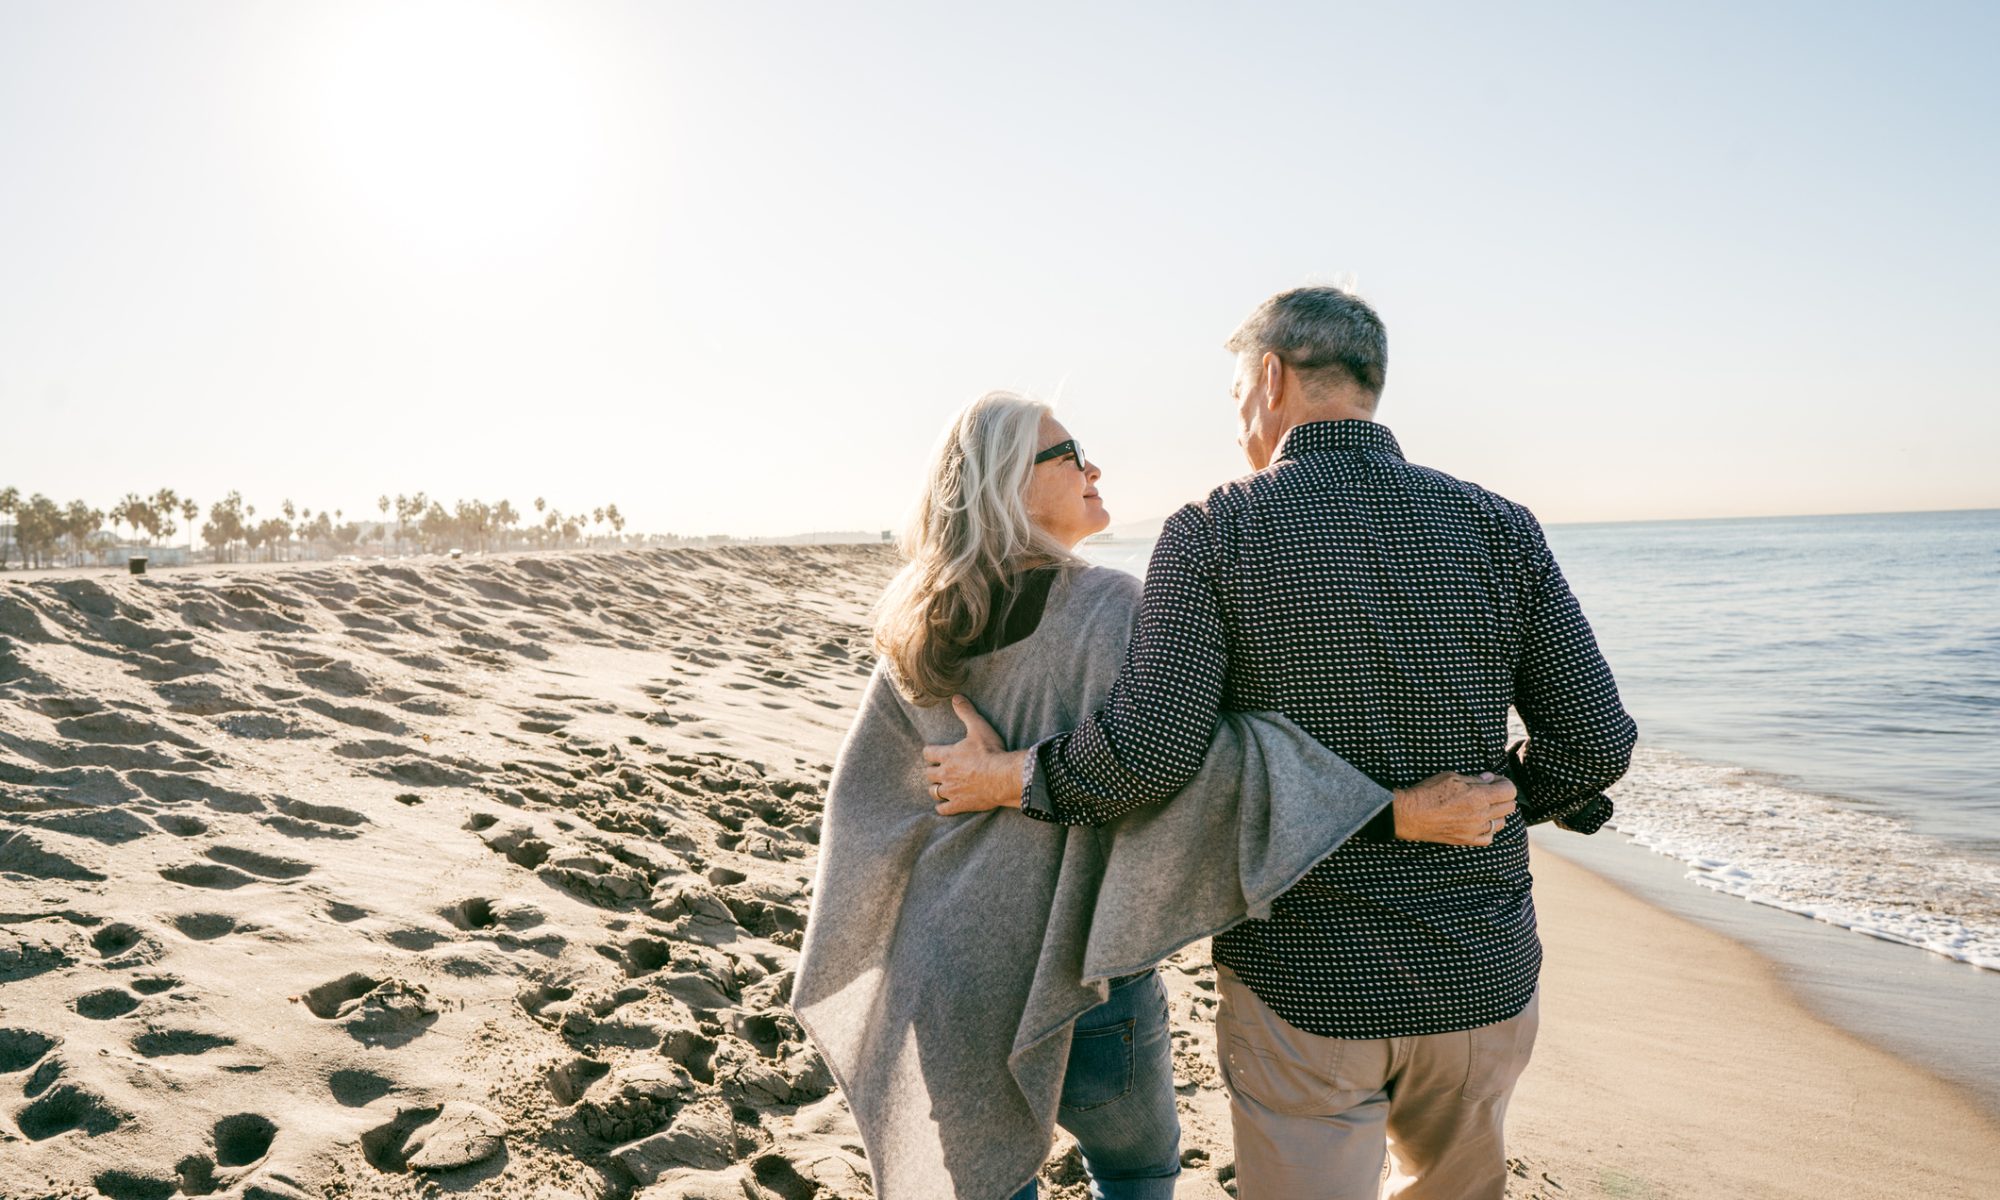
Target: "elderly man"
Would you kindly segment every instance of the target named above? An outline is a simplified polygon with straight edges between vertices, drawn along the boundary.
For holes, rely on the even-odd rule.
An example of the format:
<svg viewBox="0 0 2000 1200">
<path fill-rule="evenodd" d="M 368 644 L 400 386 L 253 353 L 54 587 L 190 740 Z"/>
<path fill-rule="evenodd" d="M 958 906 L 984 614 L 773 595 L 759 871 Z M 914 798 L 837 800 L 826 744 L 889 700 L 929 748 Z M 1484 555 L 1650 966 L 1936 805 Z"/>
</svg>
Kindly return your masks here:
<svg viewBox="0 0 2000 1200">
<path fill-rule="evenodd" d="M 1016 805 L 1035 818 L 1093 826 L 1173 796 L 1196 773 L 1221 709 L 1279 711 L 1387 788 L 1401 788 L 1439 772 L 1504 771 L 1518 786 L 1518 812 L 1496 822 L 1488 845 L 1415 842 L 1400 805 L 1322 862 L 1275 904 L 1270 920 L 1248 921 L 1213 939 L 1221 998 L 1216 1034 L 1234 1117 L 1237 1179 L 1244 1200 L 1376 1197 L 1386 1149 L 1392 1168 L 1385 1194 L 1412 1200 L 1498 1200 L 1504 1193 L 1503 1115 L 1535 1040 L 1540 949 L 1531 902 L 1526 826 L 1541 820 L 1592 833 L 1610 813 L 1601 791 L 1624 773 L 1636 735 L 1602 655 L 1531 513 L 1506 499 L 1405 459 L 1394 436 L 1374 419 L 1386 372 L 1386 333 L 1371 306 L 1336 287 L 1289 290 L 1261 304 L 1231 338 L 1242 446 L 1254 471 L 1168 519 L 1152 559 L 1125 667 L 1103 708 L 1070 732 L 1010 753 L 963 700 L 968 740 L 925 750 L 944 814 Z M 1524 753 L 1507 750 L 1509 705 L 1531 734 Z"/>
</svg>

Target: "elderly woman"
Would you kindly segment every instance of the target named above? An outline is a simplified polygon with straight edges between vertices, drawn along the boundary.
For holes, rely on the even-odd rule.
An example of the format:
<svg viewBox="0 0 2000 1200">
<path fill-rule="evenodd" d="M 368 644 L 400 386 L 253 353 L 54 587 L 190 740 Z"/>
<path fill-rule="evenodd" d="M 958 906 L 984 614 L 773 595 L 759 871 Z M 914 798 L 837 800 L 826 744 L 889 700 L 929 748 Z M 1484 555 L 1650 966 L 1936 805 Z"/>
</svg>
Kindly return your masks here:
<svg viewBox="0 0 2000 1200">
<path fill-rule="evenodd" d="M 812 909 L 793 995 L 795 1011 L 828 1060 L 858 1122 L 880 1197 L 1030 1198 L 1057 1123 L 1077 1138 L 1095 1196 L 1115 1200 L 1170 1198 L 1181 1165 L 1165 992 L 1153 965 L 1185 944 L 1257 915 L 1392 799 L 1390 795 L 1280 716 L 1227 714 L 1200 776 L 1177 798 L 1096 829 L 1034 821 L 1016 810 L 942 817 L 925 783 L 921 747 L 964 736 L 952 704 L 970 701 L 1015 746 L 1067 729 L 1102 701 L 1120 665 L 1140 594 L 1137 579 L 1080 563 L 1072 548 L 1109 523 L 1097 486 L 1102 472 L 1044 405 L 996 392 L 971 404 L 947 429 L 902 548 L 909 561 L 880 603 L 875 639 L 882 656 L 839 757 L 828 793 Z"/>
</svg>

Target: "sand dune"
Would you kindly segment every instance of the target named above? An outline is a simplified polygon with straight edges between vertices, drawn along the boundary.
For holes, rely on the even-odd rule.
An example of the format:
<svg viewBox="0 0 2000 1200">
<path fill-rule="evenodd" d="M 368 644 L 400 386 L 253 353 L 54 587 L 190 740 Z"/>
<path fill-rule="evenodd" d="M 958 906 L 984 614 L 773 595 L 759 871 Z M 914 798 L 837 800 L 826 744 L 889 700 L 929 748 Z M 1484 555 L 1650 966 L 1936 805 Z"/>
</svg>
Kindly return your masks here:
<svg viewBox="0 0 2000 1200">
<path fill-rule="evenodd" d="M 77 578 L 0 586 L 0 1110 L 1 1194 L 403 1196 L 430 1182 L 497 1195 L 745 1195 L 746 1180 L 774 1196 L 865 1195 L 865 1170 L 826 1073 L 786 1010 L 825 776 L 871 658 L 860 621 L 893 564 L 882 549 L 762 548 L 538 556 L 417 566 L 363 565 L 141 578 Z"/>
</svg>

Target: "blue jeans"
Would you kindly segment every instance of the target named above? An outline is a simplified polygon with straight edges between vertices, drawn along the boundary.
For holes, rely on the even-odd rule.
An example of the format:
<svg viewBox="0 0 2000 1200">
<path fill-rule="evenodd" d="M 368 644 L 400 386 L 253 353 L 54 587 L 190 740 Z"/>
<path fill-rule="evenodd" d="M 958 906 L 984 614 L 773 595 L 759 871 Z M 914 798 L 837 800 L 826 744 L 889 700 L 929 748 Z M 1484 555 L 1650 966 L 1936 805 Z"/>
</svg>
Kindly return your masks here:
<svg viewBox="0 0 2000 1200">
<path fill-rule="evenodd" d="M 1075 1024 L 1057 1120 L 1078 1142 L 1090 1180 L 1092 1200 L 1171 1200 L 1179 1170 L 1179 1119 L 1176 1109 L 1165 989 L 1155 969 L 1114 983 L 1106 1001 L 1082 1015 Z M 1034 1200 L 1039 1195 L 1036 1181 L 1030 1181 L 1013 1200 Z"/>
</svg>

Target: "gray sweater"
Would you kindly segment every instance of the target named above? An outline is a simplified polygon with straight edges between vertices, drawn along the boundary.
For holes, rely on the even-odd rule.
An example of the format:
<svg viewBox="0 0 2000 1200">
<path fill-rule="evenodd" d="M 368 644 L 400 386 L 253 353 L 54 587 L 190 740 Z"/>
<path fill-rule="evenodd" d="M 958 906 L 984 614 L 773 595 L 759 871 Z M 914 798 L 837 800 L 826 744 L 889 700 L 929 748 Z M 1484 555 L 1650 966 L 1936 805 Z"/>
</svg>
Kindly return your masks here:
<svg viewBox="0 0 2000 1200">
<path fill-rule="evenodd" d="M 965 736 L 948 705 L 918 706 L 904 698 L 886 663 L 878 665 L 835 766 L 825 810 L 811 913 L 793 994 L 794 1010 L 828 1061 L 860 1127 L 881 1200 L 943 1196 L 1006 1200 L 1037 1172 L 1049 1149 L 1075 1019 L 1107 997 L 1107 979 L 1146 968 L 1191 942 L 1268 911 L 1271 902 L 1390 801 L 1385 791 L 1280 716 L 1224 713 L 1201 774 L 1178 796 L 1096 829 L 1037 822 L 1013 810 L 940 818 L 923 782 L 921 747 Z M 1073 726 L 1103 700 L 1120 666 L 1139 600 L 1139 582 L 1121 571 L 1085 567 L 1068 571 L 1053 586 L 1040 624 L 1028 638 L 973 660 L 964 690 L 1010 745 L 1021 747 Z"/>
</svg>

